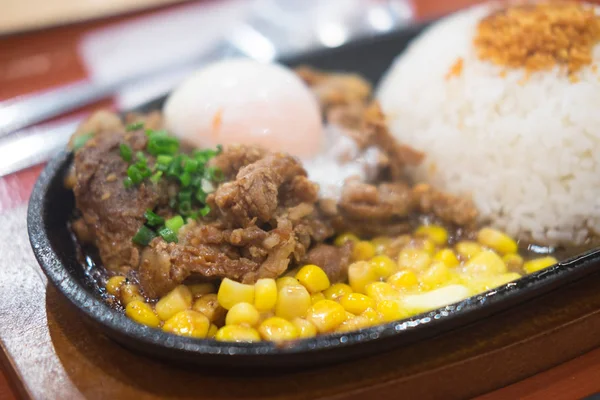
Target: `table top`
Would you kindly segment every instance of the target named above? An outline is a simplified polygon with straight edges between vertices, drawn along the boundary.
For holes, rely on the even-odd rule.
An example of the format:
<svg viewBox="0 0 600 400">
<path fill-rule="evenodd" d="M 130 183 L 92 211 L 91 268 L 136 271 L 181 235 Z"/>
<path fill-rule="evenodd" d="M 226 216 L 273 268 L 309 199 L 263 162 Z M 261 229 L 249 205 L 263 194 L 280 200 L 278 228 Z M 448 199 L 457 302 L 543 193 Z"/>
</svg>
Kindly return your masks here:
<svg viewBox="0 0 600 400">
<path fill-rule="evenodd" d="M 23 95 L 62 84 L 78 81 L 87 78 L 87 72 L 77 49 L 80 40 L 88 33 L 136 17 L 116 17 L 101 21 L 55 28 L 49 30 L 19 34 L 3 38 L 0 42 L 0 101 Z M 553 368 L 481 397 L 485 399 L 520 398 L 539 399 L 551 398 L 561 399 L 580 398 L 600 391 L 600 347 Z M 32 185 L 43 167 L 38 166 L 0 179 L 0 215 L 23 213 Z M 426 19 L 446 13 L 477 1 L 473 0 L 413 0 L 413 6 L 416 16 L 421 19 Z M 11 400 L 19 396 L 13 368 L 5 364 L 0 372 L 0 399 Z M 85 110 L 115 105 L 111 100 L 106 100 Z M 48 310 L 48 319 L 57 317 Z M 145 14 L 162 11 L 152 11 Z"/>
</svg>

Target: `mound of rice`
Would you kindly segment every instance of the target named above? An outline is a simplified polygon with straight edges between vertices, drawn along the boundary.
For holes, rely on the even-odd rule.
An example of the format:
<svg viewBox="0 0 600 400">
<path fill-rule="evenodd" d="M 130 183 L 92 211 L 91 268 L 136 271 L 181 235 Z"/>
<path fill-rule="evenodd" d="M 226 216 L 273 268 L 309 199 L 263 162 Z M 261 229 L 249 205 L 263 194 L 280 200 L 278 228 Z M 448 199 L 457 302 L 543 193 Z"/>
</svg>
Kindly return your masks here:
<svg viewBox="0 0 600 400">
<path fill-rule="evenodd" d="M 600 62 L 600 45 L 592 49 L 593 63 L 580 69 L 575 83 L 558 67 L 526 76 L 525 70 L 506 68 L 479 59 L 473 42 L 478 23 L 492 11 L 488 4 L 466 10 L 441 20 L 417 38 L 405 52 L 397 58 L 380 85 L 377 95 L 388 117 L 391 130 L 398 140 L 426 153 L 426 159 L 420 167 L 412 171 L 416 180 L 428 182 L 454 194 L 471 195 L 479 209 L 483 219 L 519 238 L 549 245 L 566 245 L 581 244 L 600 233 L 600 76 L 593 65 Z"/>
</svg>

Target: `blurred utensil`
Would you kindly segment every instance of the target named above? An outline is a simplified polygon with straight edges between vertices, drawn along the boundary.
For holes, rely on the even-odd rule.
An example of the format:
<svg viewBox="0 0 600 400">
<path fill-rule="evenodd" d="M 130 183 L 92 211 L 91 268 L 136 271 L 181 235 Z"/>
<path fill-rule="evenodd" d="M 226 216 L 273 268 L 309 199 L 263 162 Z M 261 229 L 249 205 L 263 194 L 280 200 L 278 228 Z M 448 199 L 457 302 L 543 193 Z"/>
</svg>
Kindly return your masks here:
<svg viewBox="0 0 600 400">
<path fill-rule="evenodd" d="M 337 47 L 351 40 L 376 35 L 396 29 L 408 23 L 412 17 L 411 10 L 406 1 L 330 0 L 326 2 L 315 0 L 299 2 L 287 0 L 257 0 L 246 23 L 241 23 L 209 51 L 180 65 L 170 67 L 167 72 L 150 71 L 141 76 L 126 75 L 119 79 L 105 80 L 99 83 L 82 82 L 67 86 L 27 99 L 0 105 L 0 177 L 47 160 L 53 154 L 64 146 L 79 121 L 60 124 L 44 129 L 39 128 L 23 129 L 30 126 L 112 95 L 127 92 L 129 100 L 120 104 L 123 108 L 130 109 L 168 92 L 187 74 L 205 63 L 228 57 L 243 56 L 266 62 L 316 49 Z M 160 92 L 150 89 L 150 94 L 132 95 L 154 86 L 160 87 Z"/>
</svg>

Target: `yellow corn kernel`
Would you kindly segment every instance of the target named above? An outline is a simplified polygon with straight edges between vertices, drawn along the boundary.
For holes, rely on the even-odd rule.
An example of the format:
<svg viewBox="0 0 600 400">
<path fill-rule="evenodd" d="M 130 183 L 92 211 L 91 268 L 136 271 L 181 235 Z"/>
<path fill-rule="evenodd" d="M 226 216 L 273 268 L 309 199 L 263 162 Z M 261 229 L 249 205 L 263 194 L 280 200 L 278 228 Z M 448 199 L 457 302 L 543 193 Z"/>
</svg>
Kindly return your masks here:
<svg viewBox="0 0 600 400">
<path fill-rule="evenodd" d="M 297 273 L 296 278 L 301 284 L 305 286 L 310 293 L 315 293 L 323 291 L 330 287 L 330 282 L 328 277 L 326 273 L 319 267 L 315 265 L 310 264 L 302 267 Z"/>
<path fill-rule="evenodd" d="M 131 302 L 136 300 L 144 302 L 145 300 L 141 294 L 138 286 L 134 284 L 126 283 L 121 286 L 119 290 L 122 304 L 126 306 Z"/>
<path fill-rule="evenodd" d="M 399 296 L 399 292 L 395 289 L 388 283 L 384 282 L 374 282 L 367 285 L 365 289 L 367 296 L 375 300 L 376 302 L 389 299 L 397 299 Z"/>
<path fill-rule="evenodd" d="M 321 300 L 322 300 L 326 299 L 325 295 L 321 292 L 322 293 L 316 293 L 311 295 L 311 304 L 313 304 Z"/>
<path fill-rule="evenodd" d="M 518 246 L 516 241 L 506 234 L 498 230 L 490 228 L 482 228 L 478 233 L 477 238 L 478 242 L 485 246 L 490 248 L 502 254 L 507 254 L 516 253 L 518 249 Z"/>
<path fill-rule="evenodd" d="M 281 341 L 297 339 L 299 336 L 298 330 L 294 324 L 286 319 L 278 317 L 272 317 L 262 322 L 258 330 L 263 339 L 276 342 Z"/>
<path fill-rule="evenodd" d="M 421 283 L 425 289 L 429 290 L 442 285 L 447 284 L 450 279 L 450 272 L 447 266 L 442 262 L 434 262 L 428 269 L 421 274 L 420 279 Z"/>
<path fill-rule="evenodd" d="M 527 273 L 532 273 L 549 267 L 559 262 L 557 259 L 551 256 L 546 256 L 544 257 L 538 258 L 530 260 L 524 263 L 523 268 Z"/>
<path fill-rule="evenodd" d="M 312 305 L 308 311 L 306 318 L 309 321 L 314 324 L 319 332 L 330 332 L 340 325 L 346 318 L 346 312 L 342 306 L 338 303 L 330 300 L 323 300 Z"/>
<path fill-rule="evenodd" d="M 363 261 L 371 259 L 375 254 L 375 248 L 373 244 L 367 241 L 361 241 L 354 243 L 354 249 L 353 247 L 352 257 L 354 261 Z"/>
<path fill-rule="evenodd" d="M 471 241 L 461 241 L 456 244 L 455 248 L 457 252 L 463 260 L 468 260 L 483 250 L 482 246 L 478 243 Z"/>
<path fill-rule="evenodd" d="M 276 316 L 275 315 L 274 311 L 269 311 L 265 312 L 261 312 L 260 315 L 258 325 L 264 321 L 265 320 L 274 316 Z"/>
<path fill-rule="evenodd" d="M 349 293 L 339 298 L 339 302 L 345 310 L 352 313 L 356 315 L 360 314 L 369 308 L 375 308 L 376 304 L 375 300 L 370 297 L 360 293 Z"/>
<path fill-rule="evenodd" d="M 216 323 L 221 323 L 225 316 L 226 310 L 219 304 L 218 299 L 216 294 L 208 294 L 204 295 L 194 302 L 192 309 L 205 315 L 211 322 Z"/>
<path fill-rule="evenodd" d="M 189 288 L 184 285 L 179 285 L 174 289 L 159 300 L 156 304 L 155 309 L 157 314 L 161 320 L 166 321 L 179 312 L 190 308 L 192 304 L 192 295 Z"/>
<path fill-rule="evenodd" d="M 381 323 L 382 321 L 382 317 L 380 313 L 376 311 L 376 308 L 367 308 L 363 313 L 359 315 L 365 317 L 369 320 L 370 325 L 368 326 L 373 326 Z"/>
<path fill-rule="evenodd" d="M 335 238 L 334 243 L 337 246 L 341 246 L 347 242 L 349 241 L 352 242 L 359 242 L 360 240 L 357 236 L 351 233 L 342 233 Z"/>
<path fill-rule="evenodd" d="M 385 255 L 379 255 L 374 257 L 370 260 L 374 273 L 380 278 L 386 279 L 395 272 L 397 268 L 397 264 L 389 257 Z"/>
<path fill-rule="evenodd" d="M 194 299 L 196 299 L 206 294 L 217 293 L 215 285 L 212 283 L 201 283 L 199 284 L 193 284 L 187 285 Z"/>
<path fill-rule="evenodd" d="M 374 282 L 378 280 L 378 278 L 373 269 L 371 264 L 367 262 L 363 261 L 359 261 L 351 264 L 348 269 L 348 277 L 349 283 L 352 289 L 356 292 L 365 293 L 365 286 L 370 283 Z"/>
<path fill-rule="evenodd" d="M 153 310 L 151 306 L 143 301 L 139 300 L 131 300 L 127 305 L 125 309 L 125 314 L 130 318 L 136 322 L 153 328 L 159 327 L 161 321 L 156 315 Z"/>
<path fill-rule="evenodd" d="M 381 237 L 377 237 L 371 240 L 371 242 L 373 245 L 375 249 L 375 254 L 378 255 L 386 254 L 387 250 L 390 245 L 392 241 L 392 239 L 388 237 L 382 236 Z"/>
<path fill-rule="evenodd" d="M 507 254 L 502 257 L 503 260 L 507 266 L 508 270 L 518 270 L 522 268 L 524 263 L 523 257 L 518 254 L 514 253 L 510 254 Z"/>
<path fill-rule="evenodd" d="M 257 342 L 261 340 L 259 334 L 257 330 L 253 328 L 245 326 L 227 325 L 222 327 L 216 332 L 215 337 L 216 341 L 233 342 Z"/>
<path fill-rule="evenodd" d="M 336 283 L 329 288 L 323 292 L 325 298 L 329 300 L 337 300 L 341 297 L 345 295 L 353 292 L 352 288 L 348 285 L 343 283 Z"/>
<path fill-rule="evenodd" d="M 423 225 L 415 230 L 415 235 L 419 237 L 425 237 L 432 241 L 435 245 L 439 246 L 443 246 L 447 244 L 448 238 L 448 231 L 444 227 L 437 225 Z"/>
<path fill-rule="evenodd" d="M 214 324 L 210 324 L 210 326 L 208 330 L 208 332 L 206 336 L 208 338 L 214 338 L 219 328 Z"/>
<path fill-rule="evenodd" d="M 488 250 L 484 250 L 471 258 L 465 265 L 465 272 L 473 274 L 480 274 L 495 275 L 504 273 L 507 271 L 505 263 L 499 255 L 493 251 Z"/>
<path fill-rule="evenodd" d="M 366 328 L 372 325 L 368 317 L 359 315 L 354 317 L 355 318 L 348 319 L 343 322 L 339 325 L 335 331 L 340 333 L 353 331 L 361 329 Z"/>
<path fill-rule="evenodd" d="M 398 300 L 393 300 L 384 300 L 377 303 L 376 311 L 380 314 L 382 322 L 390 322 L 400 320 L 405 318 L 409 315 L 403 308 L 401 302 Z"/>
<path fill-rule="evenodd" d="M 388 283 L 397 290 L 403 290 L 415 287 L 418 283 L 418 278 L 414 271 L 408 269 L 404 269 L 394 274 L 387 279 Z"/>
<path fill-rule="evenodd" d="M 288 276 L 284 276 L 282 277 L 281 277 L 276 280 L 276 284 L 277 290 L 280 290 L 282 287 L 287 286 L 295 286 L 300 284 L 300 282 L 294 277 Z"/>
<path fill-rule="evenodd" d="M 218 303 L 224 308 L 228 310 L 234 305 L 241 302 L 254 303 L 254 285 L 243 284 L 232 280 L 226 277 L 221 283 L 218 293 Z"/>
<path fill-rule="evenodd" d="M 305 319 L 301 318 L 295 318 L 291 321 L 296 328 L 298 332 L 298 338 L 308 338 L 316 336 L 317 330 L 315 326 L 309 321 Z"/>
<path fill-rule="evenodd" d="M 310 295 L 305 287 L 299 284 L 294 286 L 285 286 L 280 289 L 278 293 L 278 296 L 275 308 L 275 315 L 290 320 L 297 317 L 303 317 L 306 313 L 311 305 L 311 299 Z"/>
<path fill-rule="evenodd" d="M 442 262 L 449 268 L 457 267 L 460 263 L 456 255 L 453 250 L 449 248 L 446 248 L 439 251 L 434 255 L 433 259 L 434 263 L 436 261 Z"/>
<path fill-rule="evenodd" d="M 515 280 L 519 279 L 521 276 L 517 273 L 512 272 L 499 275 L 491 276 L 463 276 L 462 283 L 469 288 L 472 295 L 478 294 L 487 291 Z"/>
<path fill-rule="evenodd" d="M 127 280 L 124 276 L 114 276 L 109 279 L 108 280 L 106 284 L 106 289 L 109 294 L 114 296 L 118 296 L 119 294 L 121 285 Z"/>
<path fill-rule="evenodd" d="M 204 314 L 191 310 L 185 310 L 177 313 L 167 320 L 163 326 L 164 331 L 183 336 L 198 338 L 203 338 L 207 337 L 211 323 Z"/>
<path fill-rule="evenodd" d="M 254 305 L 258 311 L 267 311 L 273 309 L 276 303 L 277 299 L 277 295 L 278 289 L 275 280 L 270 278 L 265 278 L 263 279 L 258 279 L 255 284 Z"/>
<path fill-rule="evenodd" d="M 225 321 L 226 325 L 241 325 L 254 326 L 258 324 L 260 318 L 260 314 L 256 308 L 252 304 L 243 302 L 234 305 L 227 313 Z"/>
<path fill-rule="evenodd" d="M 401 268 L 405 268 L 412 269 L 417 271 L 421 271 L 427 268 L 431 263 L 431 255 L 426 251 L 421 249 L 405 248 L 400 253 L 398 257 L 398 266 Z"/>
</svg>

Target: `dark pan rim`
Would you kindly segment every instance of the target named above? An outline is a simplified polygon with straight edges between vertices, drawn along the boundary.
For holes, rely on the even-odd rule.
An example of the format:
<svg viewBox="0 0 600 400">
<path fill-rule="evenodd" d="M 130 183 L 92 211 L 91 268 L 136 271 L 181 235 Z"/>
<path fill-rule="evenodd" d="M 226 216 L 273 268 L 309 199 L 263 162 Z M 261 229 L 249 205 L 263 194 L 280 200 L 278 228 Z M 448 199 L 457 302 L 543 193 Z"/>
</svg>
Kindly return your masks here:
<svg viewBox="0 0 600 400">
<path fill-rule="evenodd" d="M 109 306 L 83 286 L 76 278 L 69 273 L 52 247 L 46 227 L 45 218 L 49 213 L 47 197 L 49 190 L 56 179 L 63 179 L 57 175 L 71 159 L 71 152 L 63 151 L 52 159 L 43 171 L 35 185 L 30 200 L 27 217 L 28 232 L 34 255 L 48 278 L 59 291 L 85 315 L 108 328 L 144 345 L 152 345 L 179 352 L 190 352 L 198 355 L 257 356 L 281 356 L 345 348 L 386 338 L 396 339 L 409 332 L 418 337 L 425 334 L 426 330 L 435 327 L 441 331 L 447 331 L 450 326 L 455 327 L 464 325 L 465 320 L 471 322 L 483 312 L 488 315 L 547 292 L 594 272 L 600 261 L 600 249 L 595 249 L 557 264 L 547 269 L 525 276 L 518 280 L 451 305 L 415 316 L 409 319 L 341 334 L 330 334 L 290 342 L 285 345 L 277 345 L 271 342 L 243 343 L 219 342 L 213 339 L 196 339 L 179 336 L 141 325 Z"/>
</svg>

